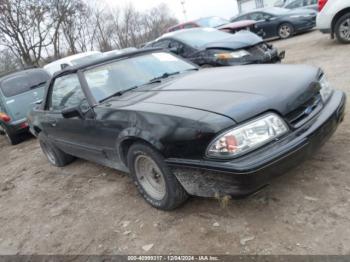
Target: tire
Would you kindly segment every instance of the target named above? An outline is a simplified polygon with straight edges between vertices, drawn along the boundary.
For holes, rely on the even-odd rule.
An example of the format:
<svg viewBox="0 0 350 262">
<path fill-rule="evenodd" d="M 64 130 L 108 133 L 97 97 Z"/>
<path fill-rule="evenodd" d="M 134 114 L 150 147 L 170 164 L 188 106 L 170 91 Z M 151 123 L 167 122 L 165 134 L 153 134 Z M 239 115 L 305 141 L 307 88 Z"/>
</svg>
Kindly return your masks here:
<svg viewBox="0 0 350 262">
<path fill-rule="evenodd" d="M 1 124 L 0 125 L 0 134 L 4 135 L 10 145 L 15 145 L 19 143 L 20 141 L 20 137 L 19 139 L 18 135 L 11 133 L 5 125 Z"/>
<path fill-rule="evenodd" d="M 348 13 L 339 18 L 336 23 L 334 29 L 336 37 L 339 43 L 346 44 L 350 44 L 350 13 Z"/>
<path fill-rule="evenodd" d="M 41 133 L 40 133 L 38 139 L 39 137 L 39 143 L 42 150 L 49 162 L 54 166 L 59 167 L 63 167 L 71 163 L 75 158 L 72 156 L 65 153 L 61 150 L 59 149 L 52 143 Z"/>
<path fill-rule="evenodd" d="M 294 32 L 294 28 L 293 25 L 292 25 L 288 23 L 285 23 L 281 24 L 278 28 L 278 32 L 277 32 L 279 37 L 282 39 L 286 39 L 292 36 L 293 36 Z"/>
<path fill-rule="evenodd" d="M 165 164 L 164 159 L 158 152 L 146 144 L 140 143 L 135 143 L 130 148 L 127 155 L 127 161 L 131 174 L 133 180 L 138 190 L 142 196 L 149 204 L 158 209 L 170 211 L 178 207 L 188 199 L 188 195 L 187 193 L 174 175 L 170 171 L 167 165 Z"/>
</svg>

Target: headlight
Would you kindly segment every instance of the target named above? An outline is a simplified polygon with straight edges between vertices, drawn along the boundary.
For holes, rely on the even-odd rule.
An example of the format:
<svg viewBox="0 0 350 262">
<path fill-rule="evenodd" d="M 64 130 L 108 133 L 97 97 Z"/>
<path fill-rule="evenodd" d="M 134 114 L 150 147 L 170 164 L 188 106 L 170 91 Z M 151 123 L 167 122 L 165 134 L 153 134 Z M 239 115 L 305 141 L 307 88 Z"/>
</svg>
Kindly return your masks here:
<svg viewBox="0 0 350 262">
<path fill-rule="evenodd" d="M 240 58 L 247 56 L 251 55 L 250 54 L 248 51 L 244 50 L 239 50 L 239 51 L 223 53 L 220 53 L 213 55 L 217 58 L 221 60 L 239 59 Z"/>
<path fill-rule="evenodd" d="M 319 81 L 321 87 L 320 92 L 323 102 L 327 102 L 328 98 L 329 99 L 333 92 L 333 89 L 325 76 L 324 74 Z"/>
<path fill-rule="evenodd" d="M 273 113 L 270 113 L 233 129 L 217 137 L 209 146 L 207 150 L 207 157 L 227 158 L 239 156 L 259 147 L 279 137 L 288 132 L 289 128 L 280 117 Z"/>
</svg>

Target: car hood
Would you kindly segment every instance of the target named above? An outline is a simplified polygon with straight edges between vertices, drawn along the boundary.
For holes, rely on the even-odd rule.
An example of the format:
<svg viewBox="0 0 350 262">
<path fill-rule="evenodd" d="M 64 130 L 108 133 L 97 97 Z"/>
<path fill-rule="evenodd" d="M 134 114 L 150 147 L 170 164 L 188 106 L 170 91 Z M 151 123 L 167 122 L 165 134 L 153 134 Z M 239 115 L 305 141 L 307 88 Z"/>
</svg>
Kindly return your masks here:
<svg viewBox="0 0 350 262">
<path fill-rule="evenodd" d="M 320 73 L 320 69 L 309 66 L 283 65 L 250 65 L 248 66 L 225 67 L 209 69 L 205 69 L 166 80 L 161 84 L 145 87 L 126 93 L 121 97 L 115 98 L 110 102 L 116 107 L 121 107 L 133 110 L 133 106 L 138 108 L 147 108 L 147 104 L 159 104 L 159 113 L 163 113 L 161 105 L 171 105 L 177 107 L 186 107 L 218 114 L 228 117 L 238 123 L 246 120 L 268 111 L 274 111 L 284 116 L 295 109 L 319 92 L 319 88 L 312 84 L 317 80 Z M 140 107 L 140 103 L 144 105 Z"/>
<path fill-rule="evenodd" d="M 205 49 L 222 49 L 235 50 L 244 48 L 256 45 L 264 41 L 263 40 L 263 39 L 255 34 L 248 31 L 241 31 L 234 34 L 223 40 L 216 42 L 212 42 L 205 45 L 200 48 Z"/>
</svg>

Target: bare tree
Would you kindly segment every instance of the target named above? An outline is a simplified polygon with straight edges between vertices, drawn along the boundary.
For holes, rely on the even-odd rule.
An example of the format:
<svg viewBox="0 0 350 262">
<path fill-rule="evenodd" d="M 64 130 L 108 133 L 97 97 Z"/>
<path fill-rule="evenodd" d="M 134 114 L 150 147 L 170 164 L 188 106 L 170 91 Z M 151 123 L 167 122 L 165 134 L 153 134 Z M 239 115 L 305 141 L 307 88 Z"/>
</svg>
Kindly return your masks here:
<svg viewBox="0 0 350 262">
<path fill-rule="evenodd" d="M 44 0 L 0 0 L 0 34 L 1 44 L 10 49 L 12 53 L 22 58 L 25 65 L 38 65 L 41 58 L 43 49 L 47 46 L 51 44 L 50 38 L 48 37 L 51 27 L 51 20 L 49 16 L 49 9 L 48 2 Z"/>
</svg>

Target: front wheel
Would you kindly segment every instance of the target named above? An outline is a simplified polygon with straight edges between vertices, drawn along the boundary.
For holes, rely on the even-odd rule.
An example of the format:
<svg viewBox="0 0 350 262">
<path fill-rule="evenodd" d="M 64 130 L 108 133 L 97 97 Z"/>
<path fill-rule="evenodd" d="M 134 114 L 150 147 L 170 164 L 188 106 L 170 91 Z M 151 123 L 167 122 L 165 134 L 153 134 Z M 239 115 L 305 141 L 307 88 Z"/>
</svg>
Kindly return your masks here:
<svg viewBox="0 0 350 262">
<path fill-rule="evenodd" d="M 286 39 L 292 36 L 294 32 L 294 29 L 292 25 L 288 23 L 283 23 L 285 24 L 280 25 L 278 29 L 278 34 L 281 39 Z"/>
<path fill-rule="evenodd" d="M 337 20 L 335 27 L 335 32 L 337 40 L 341 43 L 345 44 L 349 44 L 350 42 L 350 14 L 346 14 Z"/>
<path fill-rule="evenodd" d="M 130 147 L 127 157 L 128 165 L 133 180 L 144 199 L 154 207 L 163 210 L 171 210 L 176 208 L 186 201 L 188 197 L 188 195 L 176 178 L 170 171 L 164 161 L 163 157 L 155 150 L 146 144 L 136 143 Z"/>
</svg>

